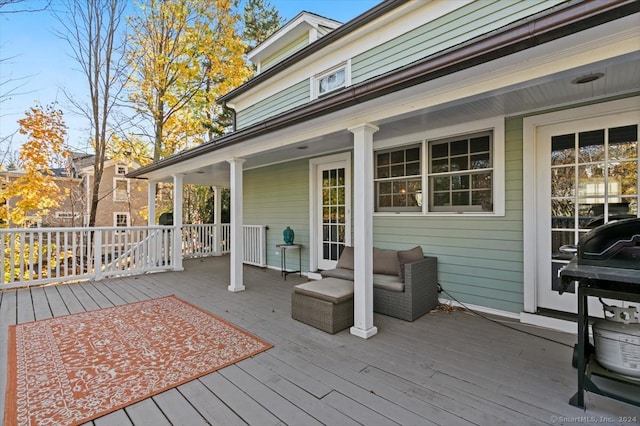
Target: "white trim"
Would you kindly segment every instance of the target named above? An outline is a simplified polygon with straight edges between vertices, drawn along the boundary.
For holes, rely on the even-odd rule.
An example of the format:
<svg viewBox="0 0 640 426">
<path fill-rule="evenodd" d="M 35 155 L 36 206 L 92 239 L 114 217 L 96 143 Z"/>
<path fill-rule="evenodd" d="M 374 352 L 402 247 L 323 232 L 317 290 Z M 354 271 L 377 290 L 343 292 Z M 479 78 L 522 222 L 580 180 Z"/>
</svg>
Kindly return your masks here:
<svg viewBox="0 0 640 426">
<path fill-rule="evenodd" d="M 537 309 L 537 267 L 539 261 L 537 257 L 537 203 L 536 199 L 537 189 L 537 163 L 536 156 L 537 146 L 536 133 L 538 127 L 591 118 L 635 111 L 640 111 L 640 97 L 632 97 L 630 98 L 608 102 L 527 117 L 523 121 L 523 231 L 524 283 L 524 312 L 534 313 Z"/>
<path fill-rule="evenodd" d="M 522 324 L 534 326 L 577 335 L 577 323 L 572 321 L 564 320 L 542 315 L 529 313 L 525 312 L 515 313 L 507 311 L 489 308 L 483 306 L 465 303 L 464 305 L 458 302 L 443 298 L 439 298 L 439 303 L 464 308 L 470 311 L 479 312 L 485 314 L 506 318 L 517 320 Z"/>
<path fill-rule="evenodd" d="M 335 29 L 342 25 L 340 22 L 307 12 L 302 12 L 281 27 L 265 41 L 254 48 L 247 54 L 247 58 L 252 62 L 261 61 L 266 57 L 271 55 L 280 48 L 279 45 L 286 44 L 303 34 L 298 28 L 308 28 L 308 30 L 315 29 L 320 25 Z"/>
<path fill-rule="evenodd" d="M 309 242 L 309 270 L 313 272 L 318 269 L 318 239 L 317 232 L 319 225 L 317 196 L 319 183 L 317 179 L 317 174 L 318 166 L 331 163 L 340 162 L 344 162 L 345 166 L 345 184 L 348 185 L 348 190 L 345 195 L 345 207 L 347 217 L 345 231 L 345 245 L 351 245 L 351 238 L 352 206 L 351 196 L 352 190 L 351 173 L 351 151 L 320 157 L 316 157 L 309 160 Z"/>
<path fill-rule="evenodd" d="M 113 201 L 116 202 L 125 202 L 129 201 L 130 195 L 130 180 L 126 178 L 120 177 L 121 175 L 116 175 L 113 179 Z M 126 197 L 123 199 L 118 198 L 118 192 L 117 183 L 118 181 L 122 181 L 126 182 L 127 187 L 126 192 Z"/>
<path fill-rule="evenodd" d="M 314 100 L 322 96 L 325 96 L 337 91 L 341 90 L 351 85 L 351 59 L 348 59 L 311 77 L 311 100 Z M 344 69 L 345 77 L 344 85 L 329 90 L 321 95 L 319 92 L 319 83 L 321 79 Z"/>
<path fill-rule="evenodd" d="M 520 321 L 524 324 L 529 324 L 545 328 L 577 335 L 577 322 L 559 319 L 547 316 L 525 312 L 520 312 Z"/>
<path fill-rule="evenodd" d="M 131 226 L 131 222 L 130 213 L 128 212 L 113 212 L 113 226 L 117 228 L 122 228 L 122 226 L 117 225 L 117 218 L 119 215 L 122 216 L 126 216 L 126 226 L 124 227 L 129 227 Z"/>
</svg>

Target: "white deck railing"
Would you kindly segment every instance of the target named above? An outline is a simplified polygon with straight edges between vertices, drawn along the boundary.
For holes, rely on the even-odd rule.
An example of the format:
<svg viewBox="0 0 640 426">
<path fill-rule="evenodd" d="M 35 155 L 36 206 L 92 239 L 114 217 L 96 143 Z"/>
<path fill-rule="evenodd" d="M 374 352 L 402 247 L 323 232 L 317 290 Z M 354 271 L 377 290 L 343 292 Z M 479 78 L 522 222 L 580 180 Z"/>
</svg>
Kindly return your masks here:
<svg viewBox="0 0 640 426">
<path fill-rule="evenodd" d="M 268 228 L 263 225 L 243 225 L 243 243 L 244 255 L 243 259 L 245 263 L 257 266 L 263 267 L 267 266 L 267 261 L 266 257 L 267 253 L 266 242 L 266 232 Z"/>
<path fill-rule="evenodd" d="M 171 270 L 174 266 L 172 251 L 174 227 L 169 226 L 154 226 L 148 227 L 46 228 L 22 229 L 0 229 L 0 264 L 2 268 L 2 282 L 0 289 L 41 284 L 91 279 L 99 280 L 104 277 L 141 274 L 153 271 Z M 182 225 L 182 258 L 213 256 L 230 252 L 230 224 L 203 224 L 199 225 Z M 244 236 L 244 263 L 266 267 L 266 225 L 245 225 L 243 230 Z"/>
<path fill-rule="evenodd" d="M 47 228 L 25 229 L 0 229 L 0 241 L 4 244 L 0 253 L 0 265 L 2 265 L 2 288 L 66 281 L 89 279 L 100 279 L 107 276 L 139 274 L 156 270 L 167 270 L 172 268 L 171 255 L 171 227 L 158 226 L 152 227 Z"/>
</svg>

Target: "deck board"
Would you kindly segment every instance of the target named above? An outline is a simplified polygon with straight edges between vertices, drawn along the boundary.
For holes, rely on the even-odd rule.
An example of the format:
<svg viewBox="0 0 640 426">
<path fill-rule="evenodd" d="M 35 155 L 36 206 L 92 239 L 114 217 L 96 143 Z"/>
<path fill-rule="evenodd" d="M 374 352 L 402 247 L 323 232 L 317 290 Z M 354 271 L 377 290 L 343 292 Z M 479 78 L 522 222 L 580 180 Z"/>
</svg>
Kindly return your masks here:
<svg viewBox="0 0 640 426">
<path fill-rule="evenodd" d="M 520 332 L 466 312 L 435 311 L 411 323 L 375 314 L 374 320 L 380 333 L 367 341 L 351 335 L 347 330 L 331 335 L 290 319 L 291 287 L 307 279 L 292 275 L 283 281 L 278 271 L 247 266 L 244 270 L 245 292 L 233 293 L 227 290 L 229 275 L 228 257 L 185 260 L 185 271 L 106 279 L 102 281 L 6 290 L 0 293 L 0 341 L 7 342 L 9 325 L 129 303 L 173 294 L 263 338 L 275 346 L 270 350 L 90 422 L 96 425 L 285 425 L 395 425 L 399 424 L 552 425 L 559 418 L 605 418 L 615 425 L 619 415 L 640 417 L 640 408 L 596 395 L 586 394 L 587 411 L 570 406 L 567 401 L 576 390 L 577 373 L 570 365 L 575 336 L 516 324 L 506 324 L 556 341 L 551 341 Z M 6 377 L 7 351 L 0 351 L 0 377 Z M 7 385 L 2 379 L 0 390 L 3 396 Z M 4 398 L 0 398 L 0 408 L 4 409 Z"/>
</svg>

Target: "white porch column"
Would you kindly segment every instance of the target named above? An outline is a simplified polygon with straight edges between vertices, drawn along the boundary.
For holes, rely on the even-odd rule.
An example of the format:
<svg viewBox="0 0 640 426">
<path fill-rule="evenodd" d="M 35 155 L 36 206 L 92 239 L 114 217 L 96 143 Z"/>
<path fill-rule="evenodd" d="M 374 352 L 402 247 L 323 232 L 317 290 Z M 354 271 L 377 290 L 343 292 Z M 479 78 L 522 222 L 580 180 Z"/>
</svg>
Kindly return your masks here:
<svg viewBox="0 0 640 426">
<path fill-rule="evenodd" d="M 372 214 L 374 201 L 373 192 L 373 134 L 380 128 L 368 122 L 349 129 L 354 135 L 354 183 L 353 196 L 354 264 L 354 325 L 350 330 L 351 334 L 367 339 L 378 333 L 373 323 L 373 240 L 372 236 L 373 228 Z"/>
<path fill-rule="evenodd" d="M 182 256 L 182 236 L 183 214 L 182 208 L 183 204 L 183 181 L 184 175 L 180 174 L 173 175 L 173 236 L 173 257 L 174 271 L 183 271 Z"/>
<path fill-rule="evenodd" d="M 243 163 L 247 160 L 239 158 L 235 158 L 228 160 L 230 167 L 230 207 L 231 211 L 230 226 L 230 240 L 231 244 L 230 267 L 230 283 L 228 290 L 233 292 L 237 292 L 245 290 L 243 282 L 243 201 Z"/>
<path fill-rule="evenodd" d="M 214 255 L 218 256 L 221 255 L 221 227 L 220 229 L 221 221 L 221 188 L 214 186 L 212 187 L 214 194 L 214 242 L 213 240 L 214 248 Z"/>
<path fill-rule="evenodd" d="M 157 182 L 154 180 L 149 180 L 148 183 L 148 226 L 152 226 L 156 225 L 155 217 L 156 215 L 156 203 L 155 205 L 156 197 L 156 186 Z"/>
</svg>

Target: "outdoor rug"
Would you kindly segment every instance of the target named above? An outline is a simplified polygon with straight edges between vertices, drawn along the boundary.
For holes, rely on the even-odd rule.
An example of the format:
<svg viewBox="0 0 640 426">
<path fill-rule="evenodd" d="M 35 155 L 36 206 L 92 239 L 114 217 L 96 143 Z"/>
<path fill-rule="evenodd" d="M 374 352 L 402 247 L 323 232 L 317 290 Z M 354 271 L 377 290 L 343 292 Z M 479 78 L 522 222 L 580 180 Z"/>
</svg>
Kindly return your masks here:
<svg viewBox="0 0 640 426">
<path fill-rule="evenodd" d="M 9 333 L 8 376 L 4 425 L 76 425 L 104 415 L 264 351 L 273 346 L 261 339 L 174 296 L 169 296 L 120 306 L 10 326 Z"/>
</svg>

